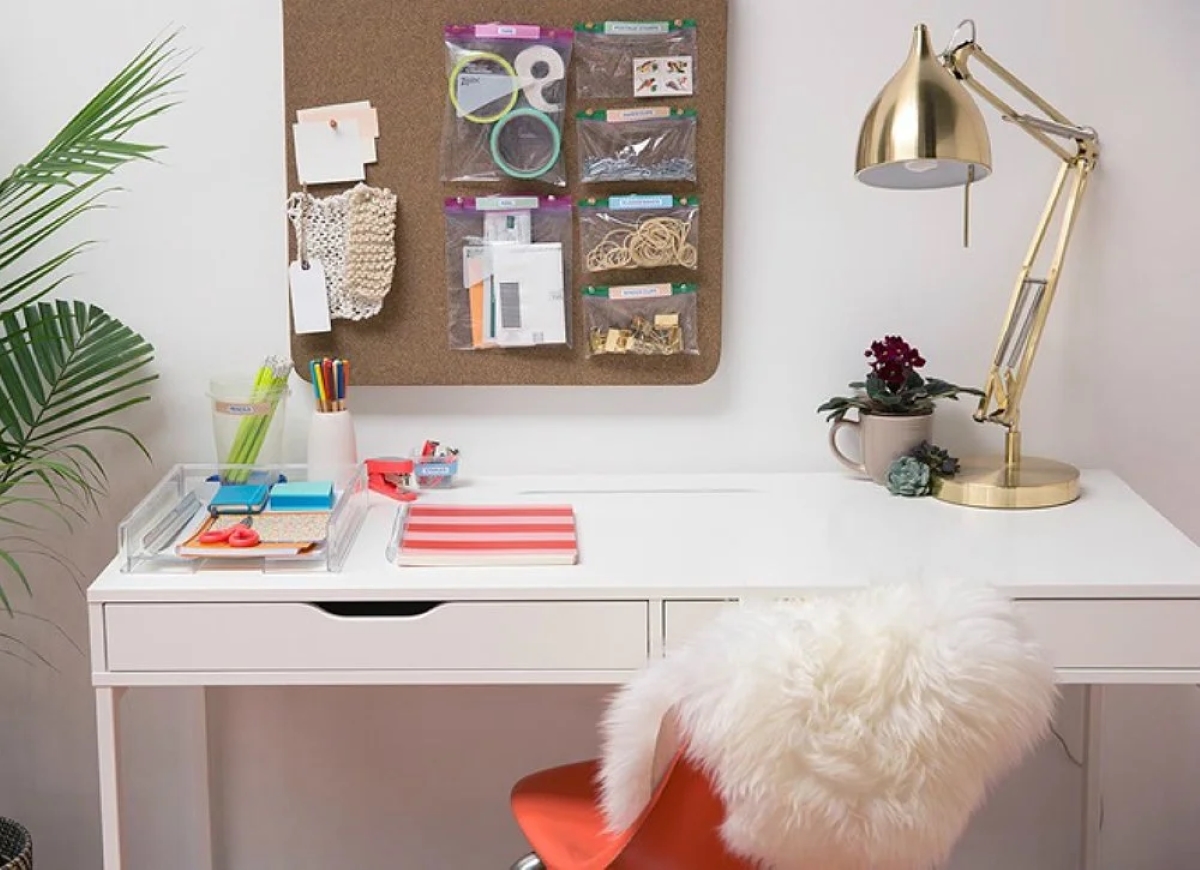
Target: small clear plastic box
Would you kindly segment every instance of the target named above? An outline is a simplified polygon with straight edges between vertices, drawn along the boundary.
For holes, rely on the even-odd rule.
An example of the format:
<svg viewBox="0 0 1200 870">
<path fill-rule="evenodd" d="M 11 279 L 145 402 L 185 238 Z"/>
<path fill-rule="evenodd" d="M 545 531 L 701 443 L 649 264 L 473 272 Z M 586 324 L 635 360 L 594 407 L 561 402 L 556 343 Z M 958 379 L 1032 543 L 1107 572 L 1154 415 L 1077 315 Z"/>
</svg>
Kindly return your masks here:
<svg viewBox="0 0 1200 870">
<path fill-rule="evenodd" d="M 173 467 L 119 525 L 119 564 L 122 572 L 194 572 L 211 568 L 281 572 L 313 571 L 340 572 L 369 509 L 369 490 L 365 465 L 361 464 L 334 481 L 335 503 L 330 515 L 326 540 L 310 551 L 299 555 L 213 559 L 179 556 L 175 546 L 189 537 L 208 515 L 208 503 L 223 479 L 242 471 L 251 483 L 308 480 L 307 469 L 305 465 L 241 466 L 218 464 L 181 464 Z"/>
<path fill-rule="evenodd" d="M 458 455 L 432 457 L 428 456 L 412 455 L 412 459 L 414 466 L 413 474 L 417 486 L 422 489 L 442 489 L 452 487 L 458 472 Z"/>
</svg>

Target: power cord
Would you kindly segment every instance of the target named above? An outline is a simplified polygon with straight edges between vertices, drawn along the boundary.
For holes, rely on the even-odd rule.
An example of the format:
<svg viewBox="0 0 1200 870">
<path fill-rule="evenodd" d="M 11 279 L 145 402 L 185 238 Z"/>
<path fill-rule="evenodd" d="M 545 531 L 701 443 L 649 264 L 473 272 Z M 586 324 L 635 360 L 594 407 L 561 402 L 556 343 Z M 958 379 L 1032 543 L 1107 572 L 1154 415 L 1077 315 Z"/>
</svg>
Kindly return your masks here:
<svg viewBox="0 0 1200 870">
<path fill-rule="evenodd" d="M 1083 762 L 1074 755 L 1064 738 L 1051 722 L 1050 730 L 1061 746 L 1065 754 L 1072 764 L 1081 769 L 1084 767 Z"/>
</svg>

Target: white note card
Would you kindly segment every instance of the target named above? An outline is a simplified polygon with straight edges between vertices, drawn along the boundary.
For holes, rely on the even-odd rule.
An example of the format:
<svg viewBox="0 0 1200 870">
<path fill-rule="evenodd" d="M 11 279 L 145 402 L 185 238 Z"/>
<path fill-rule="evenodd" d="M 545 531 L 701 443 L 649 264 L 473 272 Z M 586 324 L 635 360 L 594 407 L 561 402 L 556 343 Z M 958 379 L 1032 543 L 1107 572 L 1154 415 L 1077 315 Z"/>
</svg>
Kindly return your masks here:
<svg viewBox="0 0 1200 870">
<path fill-rule="evenodd" d="M 362 144 L 357 120 L 340 122 L 335 129 L 327 123 L 307 122 L 293 124 L 293 136 L 298 177 L 302 184 L 341 183 L 365 180 Z"/>
<path fill-rule="evenodd" d="M 562 247 L 560 243 L 538 243 L 534 244 L 503 244 L 491 246 L 492 273 L 491 292 L 495 295 L 490 301 L 495 313 L 493 325 L 496 344 L 511 347 L 566 343 L 566 316 L 564 294 Z"/>
<path fill-rule="evenodd" d="M 331 121 L 338 125 L 353 121 L 358 124 L 364 163 L 377 163 L 377 146 L 376 139 L 380 136 L 377 110 L 367 101 L 352 102 L 346 103 L 300 109 L 296 113 L 296 120 L 301 123 L 322 123 L 329 124 Z"/>
<path fill-rule="evenodd" d="M 299 261 L 292 262 L 289 267 L 289 281 L 291 292 L 293 320 L 295 332 L 299 335 L 331 332 L 331 323 L 326 286 L 326 277 L 324 268 L 320 260 L 310 259 L 305 269 L 305 264 Z"/>
</svg>

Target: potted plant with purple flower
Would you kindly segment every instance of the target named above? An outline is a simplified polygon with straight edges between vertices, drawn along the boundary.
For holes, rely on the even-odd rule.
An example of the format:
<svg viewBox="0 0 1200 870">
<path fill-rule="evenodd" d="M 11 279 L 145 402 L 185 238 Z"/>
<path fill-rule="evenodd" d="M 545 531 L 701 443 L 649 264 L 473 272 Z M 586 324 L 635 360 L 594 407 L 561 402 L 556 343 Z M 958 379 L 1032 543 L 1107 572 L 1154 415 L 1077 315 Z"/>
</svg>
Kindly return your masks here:
<svg viewBox="0 0 1200 870">
<path fill-rule="evenodd" d="M 893 461 L 932 439 L 932 421 L 936 402 L 941 399 L 957 400 L 959 394 L 984 395 L 980 390 L 921 375 L 918 371 L 926 365 L 926 361 L 917 349 L 898 336 L 887 336 L 873 342 L 864 355 L 871 361 L 865 380 L 850 382 L 853 395 L 830 398 L 817 409 L 833 423 L 829 436 L 830 445 L 837 459 L 849 468 L 869 477 L 877 483 L 884 484 Z M 847 457 L 837 446 L 837 434 L 847 426 L 858 431 L 862 461 L 856 462 Z M 845 419 L 851 409 L 857 410 L 857 420 Z"/>
</svg>

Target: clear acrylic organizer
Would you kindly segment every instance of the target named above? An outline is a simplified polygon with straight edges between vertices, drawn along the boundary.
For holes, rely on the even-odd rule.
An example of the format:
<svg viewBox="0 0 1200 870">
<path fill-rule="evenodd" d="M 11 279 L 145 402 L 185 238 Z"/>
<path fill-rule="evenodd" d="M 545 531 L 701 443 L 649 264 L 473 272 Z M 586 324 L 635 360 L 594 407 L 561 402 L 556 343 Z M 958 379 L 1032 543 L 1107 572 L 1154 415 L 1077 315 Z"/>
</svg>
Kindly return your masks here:
<svg viewBox="0 0 1200 870">
<path fill-rule="evenodd" d="M 315 571 L 340 572 L 360 529 L 369 507 L 369 490 L 365 465 L 360 464 L 334 481 L 335 501 L 330 517 L 325 541 L 310 551 L 299 555 L 255 556 L 234 559 L 186 557 L 176 554 L 176 545 L 192 535 L 208 514 L 208 503 L 219 487 L 219 481 L 238 471 L 251 482 L 303 481 L 308 479 L 306 465 L 240 466 L 220 464 L 181 464 L 173 467 L 167 474 L 119 525 L 119 563 L 121 572 L 193 572 L 209 569 L 279 572 Z"/>
</svg>

